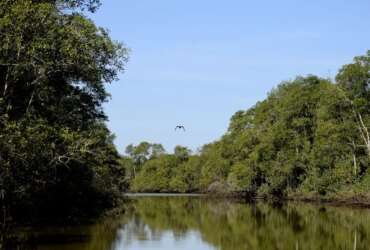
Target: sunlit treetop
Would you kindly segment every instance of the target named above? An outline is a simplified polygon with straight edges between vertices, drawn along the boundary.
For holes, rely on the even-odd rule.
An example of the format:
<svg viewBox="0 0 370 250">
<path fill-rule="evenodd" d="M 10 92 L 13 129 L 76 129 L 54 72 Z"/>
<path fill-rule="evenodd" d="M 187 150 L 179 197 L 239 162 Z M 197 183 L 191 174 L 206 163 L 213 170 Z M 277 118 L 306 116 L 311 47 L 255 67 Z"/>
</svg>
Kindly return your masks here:
<svg viewBox="0 0 370 250">
<path fill-rule="evenodd" d="M 95 12 L 100 6 L 101 4 L 100 0 L 33 0 L 33 2 L 39 3 L 45 2 L 57 4 L 58 8 L 65 9 L 76 9 L 87 10 L 91 12 Z"/>
</svg>

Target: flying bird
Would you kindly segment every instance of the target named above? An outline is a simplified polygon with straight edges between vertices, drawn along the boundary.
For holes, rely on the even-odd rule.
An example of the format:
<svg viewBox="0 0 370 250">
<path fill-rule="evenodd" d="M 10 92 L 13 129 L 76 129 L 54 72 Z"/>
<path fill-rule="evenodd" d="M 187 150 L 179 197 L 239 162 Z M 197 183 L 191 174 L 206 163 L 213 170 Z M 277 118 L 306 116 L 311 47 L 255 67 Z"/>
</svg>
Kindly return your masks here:
<svg viewBox="0 0 370 250">
<path fill-rule="evenodd" d="M 181 129 L 184 131 L 185 131 L 185 127 L 181 125 L 177 125 L 175 128 L 175 131 L 178 129 L 182 130 Z"/>
</svg>

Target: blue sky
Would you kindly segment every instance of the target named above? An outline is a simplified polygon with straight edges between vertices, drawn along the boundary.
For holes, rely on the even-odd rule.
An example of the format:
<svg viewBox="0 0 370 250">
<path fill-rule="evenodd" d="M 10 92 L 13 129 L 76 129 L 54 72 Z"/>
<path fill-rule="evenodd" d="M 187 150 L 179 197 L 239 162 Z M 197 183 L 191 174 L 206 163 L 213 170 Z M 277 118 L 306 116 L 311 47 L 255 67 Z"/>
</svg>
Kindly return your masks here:
<svg viewBox="0 0 370 250">
<path fill-rule="evenodd" d="M 131 50 L 130 59 L 125 72 L 120 76 L 120 80 L 107 87 L 113 99 L 104 106 L 109 118 L 108 126 L 117 137 L 115 142 L 121 153 L 128 144 L 143 141 L 162 143 L 169 152 L 176 145 L 183 145 L 195 150 L 204 144 L 216 140 L 226 131 L 230 117 L 238 110 L 248 108 L 258 101 L 264 99 L 269 91 L 282 81 L 292 79 L 299 75 L 315 74 L 323 77 L 334 76 L 340 66 L 351 61 L 354 56 L 363 54 L 370 49 L 370 0 L 309 0 L 268 0 L 251 1 L 245 0 L 188 0 L 184 1 L 168 0 L 102 0 L 103 6 L 91 17 L 98 25 L 109 29 L 113 39 L 124 42 Z M 187 128 L 186 132 L 173 131 L 177 124 L 182 124 Z"/>
</svg>

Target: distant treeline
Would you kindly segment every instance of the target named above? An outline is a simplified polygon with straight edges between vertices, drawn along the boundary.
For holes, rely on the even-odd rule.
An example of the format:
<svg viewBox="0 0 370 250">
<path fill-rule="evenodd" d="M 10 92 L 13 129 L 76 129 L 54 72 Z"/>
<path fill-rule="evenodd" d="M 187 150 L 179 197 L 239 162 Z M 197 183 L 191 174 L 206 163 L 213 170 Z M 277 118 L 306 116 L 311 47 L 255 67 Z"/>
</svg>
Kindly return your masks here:
<svg viewBox="0 0 370 250">
<path fill-rule="evenodd" d="M 189 149 L 179 146 L 175 148 L 174 154 L 166 154 L 161 145 L 143 142 L 136 146 L 131 145 L 126 149 L 127 156 L 122 159 L 122 165 L 127 171 L 127 181 L 132 191 L 147 192 L 207 192 L 238 193 L 250 195 L 284 197 L 293 195 L 316 196 L 329 196 L 341 194 L 350 196 L 370 194 L 370 51 L 366 55 L 355 58 L 353 63 L 343 66 L 339 71 L 334 81 L 330 79 L 324 79 L 316 76 L 298 77 L 294 80 L 284 82 L 270 92 L 265 100 L 244 111 L 238 111 L 232 116 L 227 133 L 219 140 L 204 146 L 196 154 L 191 154 Z"/>
<path fill-rule="evenodd" d="M 98 214 L 104 208 L 114 205 L 123 187 L 119 180 L 125 175 L 118 161 L 119 156 L 112 141 L 113 137 L 104 124 L 106 117 L 101 106 L 109 96 L 103 83 L 115 81 L 118 72 L 122 70 L 127 59 L 127 51 L 122 45 L 111 40 L 106 30 L 98 27 L 84 15 L 83 11 L 95 11 L 99 4 L 99 0 L 0 0 L 0 225 L 6 225 L 13 221 L 17 222 L 35 220 L 39 222 L 40 217 L 47 219 L 53 217 L 61 220 Z"/>
</svg>

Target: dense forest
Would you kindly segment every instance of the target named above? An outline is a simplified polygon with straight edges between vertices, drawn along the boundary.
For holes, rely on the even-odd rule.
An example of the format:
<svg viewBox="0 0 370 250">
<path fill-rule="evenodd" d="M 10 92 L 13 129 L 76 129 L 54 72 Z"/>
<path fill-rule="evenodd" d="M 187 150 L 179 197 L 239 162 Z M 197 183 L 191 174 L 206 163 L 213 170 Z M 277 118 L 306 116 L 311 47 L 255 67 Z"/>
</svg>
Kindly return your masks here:
<svg viewBox="0 0 370 250">
<path fill-rule="evenodd" d="M 11 221 L 19 222 L 26 220 L 55 217 L 61 220 L 68 218 L 89 216 L 97 214 L 103 209 L 114 205 L 123 187 L 120 181 L 124 173 L 119 161 L 119 155 L 113 143 L 113 137 L 104 123 L 107 118 L 102 109 L 102 104 L 108 100 L 109 96 L 105 89 L 105 84 L 116 80 L 118 73 L 123 70 L 128 57 L 127 50 L 122 44 L 113 41 L 105 29 L 97 27 L 86 15 L 89 11 L 94 12 L 100 5 L 99 0 L 1 0 L 0 5 L 0 187 L 1 224 L 5 225 Z"/>
<path fill-rule="evenodd" d="M 264 197 L 368 197 L 370 192 L 370 52 L 365 55 L 356 57 L 352 63 L 342 66 L 334 80 L 314 76 L 298 77 L 291 81 L 283 82 L 270 92 L 267 98 L 245 111 L 238 111 L 232 116 L 228 130 L 219 140 L 204 146 L 193 155 L 186 147 L 177 146 L 172 154 L 166 153 L 161 145 L 143 142 L 136 146 L 131 145 L 126 148 L 126 155 L 120 162 L 126 170 L 126 181 L 131 191 L 146 192 L 212 192 Z"/>
</svg>

